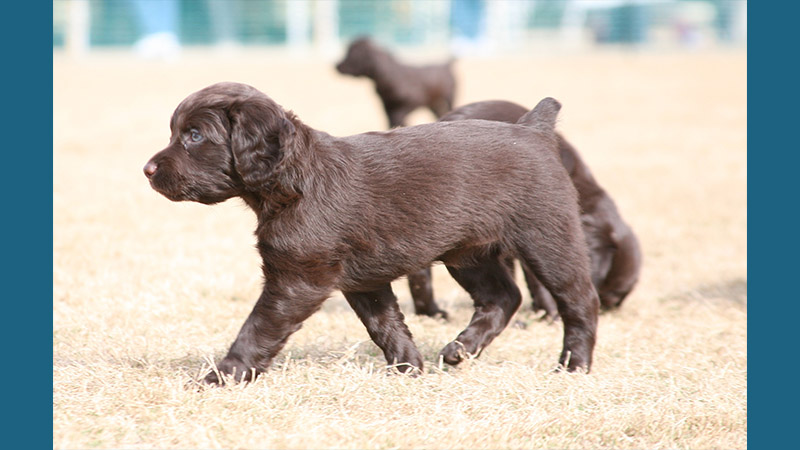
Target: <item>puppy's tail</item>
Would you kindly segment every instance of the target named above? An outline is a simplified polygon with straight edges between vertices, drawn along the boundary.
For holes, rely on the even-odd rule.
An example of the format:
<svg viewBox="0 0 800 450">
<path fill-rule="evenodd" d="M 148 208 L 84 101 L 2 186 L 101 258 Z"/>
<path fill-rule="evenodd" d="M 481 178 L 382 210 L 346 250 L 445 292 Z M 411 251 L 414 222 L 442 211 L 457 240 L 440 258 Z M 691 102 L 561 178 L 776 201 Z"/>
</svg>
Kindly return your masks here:
<svg viewBox="0 0 800 450">
<path fill-rule="evenodd" d="M 532 110 L 526 113 L 518 119 L 517 124 L 537 129 L 546 132 L 554 132 L 556 120 L 561 107 L 561 103 L 550 97 L 546 97 L 539 102 Z"/>
</svg>

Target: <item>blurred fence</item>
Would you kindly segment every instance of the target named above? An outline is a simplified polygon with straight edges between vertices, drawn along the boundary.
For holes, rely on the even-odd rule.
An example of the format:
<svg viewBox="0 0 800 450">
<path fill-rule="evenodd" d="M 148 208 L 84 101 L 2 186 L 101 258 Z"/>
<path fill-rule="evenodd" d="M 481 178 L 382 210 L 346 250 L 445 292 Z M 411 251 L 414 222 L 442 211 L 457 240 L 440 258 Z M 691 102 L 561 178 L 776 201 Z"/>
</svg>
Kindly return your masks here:
<svg viewBox="0 0 800 450">
<path fill-rule="evenodd" d="M 533 43 L 563 47 L 601 46 L 611 44 L 641 47 L 693 47 L 715 45 L 746 45 L 746 0 L 741 0 L 345 0 L 53 0 L 53 48 L 71 53 L 84 53 L 100 48 L 137 46 L 150 35 L 168 36 L 172 41 L 156 41 L 154 45 L 183 47 L 227 45 L 252 46 L 283 46 L 303 53 L 339 47 L 356 35 L 370 35 L 383 43 L 399 46 L 448 47 L 452 50 L 494 52 L 512 52 L 524 49 Z"/>
</svg>

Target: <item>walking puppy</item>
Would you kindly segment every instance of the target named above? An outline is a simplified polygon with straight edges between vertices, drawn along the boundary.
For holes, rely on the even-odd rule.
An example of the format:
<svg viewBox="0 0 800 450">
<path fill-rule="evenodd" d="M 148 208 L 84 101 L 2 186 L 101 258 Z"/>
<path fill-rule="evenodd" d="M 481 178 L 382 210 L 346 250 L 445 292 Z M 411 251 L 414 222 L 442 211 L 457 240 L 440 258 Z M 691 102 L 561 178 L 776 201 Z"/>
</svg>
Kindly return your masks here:
<svg viewBox="0 0 800 450">
<path fill-rule="evenodd" d="M 478 355 L 506 326 L 522 300 L 520 293 L 500 258 L 511 253 L 529 267 L 553 295 L 564 324 L 563 347 L 559 361 L 567 370 L 590 369 L 595 341 L 599 301 L 591 280 L 588 254 L 578 215 L 576 192 L 557 156 L 554 126 L 560 103 L 547 97 L 515 124 L 484 121 L 443 122 L 338 138 L 309 127 L 255 88 L 237 83 L 218 83 L 190 95 L 177 106 L 170 123 L 172 134 L 169 145 L 146 162 L 143 170 L 153 188 L 171 200 L 212 204 L 240 196 L 257 215 L 257 247 L 263 261 L 264 289 L 225 358 L 217 366 L 221 374 L 248 381 L 267 368 L 288 339 L 334 290 L 341 290 L 390 364 L 405 372 L 423 369 L 423 360 L 414 343 L 390 286 L 392 280 L 440 260 L 473 298 L 476 310 L 468 326 L 439 353 L 447 364 L 457 364 L 469 355 Z M 204 378 L 207 383 L 225 382 L 213 371 Z"/>
<path fill-rule="evenodd" d="M 339 72 L 347 75 L 368 77 L 374 81 L 376 90 L 381 99 L 391 127 L 404 126 L 406 116 L 419 107 L 428 107 L 438 118 L 450 111 L 453 105 L 455 82 L 451 67 L 452 60 L 440 65 L 431 65 L 418 67 L 401 64 L 390 53 L 376 45 L 367 38 L 359 38 L 351 43 L 344 59 L 336 67 Z"/>
<path fill-rule="evenodd" d="M 557 133 L 558 150 L 561 160 L 577 190 L 583 229 L 589 249 L 592 268 L 592 278 L 599 295 L 601 305 L 605 310 L 619 307 L 638 281 L 642 258 L 638 240 L 632 230 L 623 220 L 612 198 L 596 181 L 576 150 L 561 134 Z M 516 123 L 528 110 L 517 104 L 505 101 L 481 101 L 462 106 L 442 117 L 440 121 L 479 119 Z M 433 298 L 430 268 L 409 275 L 410 283 L 418 288 L 411 290 L 416 313 L 426 315 L 433 311 L 442 314 Z M 530 269 L 523 265 L 524 273 L 533 302 L 534 311 L 544 310 L 547 317 L 554 321 L 558 316 L 558 310 L 551 294 Z M 509 260 L 510 267 L 513 271 L 513 260 Z"/>
</svg>

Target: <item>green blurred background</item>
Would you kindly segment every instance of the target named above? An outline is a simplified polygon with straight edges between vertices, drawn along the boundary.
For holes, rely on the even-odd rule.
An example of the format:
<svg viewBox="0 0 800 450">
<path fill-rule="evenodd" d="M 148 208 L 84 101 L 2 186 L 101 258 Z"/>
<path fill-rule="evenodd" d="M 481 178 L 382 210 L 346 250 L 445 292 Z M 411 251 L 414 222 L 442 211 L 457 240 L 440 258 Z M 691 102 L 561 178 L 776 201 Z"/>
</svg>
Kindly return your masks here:
<svg viewBox="0 0 800 450">
<path fill-rule="evenodd" d="M 132 47 L 154 32 L 169 32 L 180 48 L 198 46 L 272 46 L 289 48 L 299 53 L 312 53 L 326 46 L 339 46 L 359 35 L 370 35 L 388 45 L 398 46 L 447 48 L 463 52 L 520 52 L 534 44 L 565 48 L 591 48 L 611 45 L 649 49 L 668 48 L 690 49 L 711 46 L 746 46 L 746 0 L 650 0 L 630 1 L 608 0 L 320 0 L 53 0 L 53 51 L 81 54 L 101 49 Z"/>
</svg>

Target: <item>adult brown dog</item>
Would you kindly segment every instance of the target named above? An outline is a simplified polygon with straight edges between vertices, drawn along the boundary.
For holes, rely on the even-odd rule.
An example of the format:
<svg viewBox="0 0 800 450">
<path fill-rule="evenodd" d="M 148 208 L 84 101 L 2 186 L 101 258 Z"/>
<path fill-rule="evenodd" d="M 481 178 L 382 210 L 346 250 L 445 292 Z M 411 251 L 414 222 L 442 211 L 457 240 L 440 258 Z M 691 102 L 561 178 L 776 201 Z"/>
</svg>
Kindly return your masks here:
<svg viewBox="0 0 800 450">
<path fill-rule="evenodd" d="M 639 242 L 629 225 L 623 220 L 612 198 L 597 182 L 577 151 L 560 133 L 556 133 L 559 155 L 577 190 L 583 228 L 590 253 L 593 282 L 598 292 L 602 308 L 609 310 L 618 307 L 638 282 L 642 258 Z M 479 119 L 515 123 L 529 110 L 512 102 L 492 100 L 473 103 L 459 107 L 442 117 L 440 121 Z M 436 304 L 433 297 L 430 267 L 409 275 L 412 296 L 416 313 L 424 315 L 446 315 Z M 544 310 L 547 317 L 554 321 L 558 316 L 557 306 L 548 290 L 527 267 L 522 266 L 533 302 L 534 311 Z M 509 260 L 510 267 L 513 271 L 513 260 Z"/>
<path fill-rule="evenodd" d="M 378 94 L 381 99 L 391 127 L 404 126 L 406 116 L 418 108 L 427 106 L 438 118 L 450 111 L 453 105 L 455 90 L 455 79 L 452 72 L 452 60 L 444 64 L 423 66 L 411 66 L 400 63 L 386 50 L 378 46 L 368 38 L 363 37 L 355 40 L 349 45 L 346 56 L 335 68 L 341 73 L 358 77 L 362 75 L 373 80 Z"/>
<path fill-rule="evenodd" d="M 451 274 L 473 297 L 476 309 L 470 324 L 439 353 L 447 364 L 457 364 L 468 355 L 478 355 L 506 326 L 522 300 L 520 293 L 500 257 L 512 253 L 531 269 L 553 295 L 564 323 L 563 349 L 559 361 L 567 370 L 590 369 L 595 341 L 599 301 L 591 280 L 588 254 L 577 211 L 575 190 L 557 156 L 554 126 L 560 103 L 548 97 L 520 119 L 519 125 L 485 121 L 443 122 L 338 138 L 309 127 L 257 89 L 239 83 L 218 83 L 188 96 L 175 110 L 170 123 L 172 134 L 169 145 L 146 163 L 143 170 L 153 188 L 171 200 L 212 204 L 239 196 L 257 215 L 257 247 L 263 261 L 264 289 L 225 358 L 216 366 L 221 374 L 233 374 L 236 380 L 249 380 L 265 369 L 289 338 L 335 289 L 340 289 L 390 363 L 403 372 L 423 369 L 423 359 L 413 342 L 389 283 L 436 260 L 443 261 Z M 225 382 L 213 371 L 204 380 L 210 383 Z"/>
</svg>

